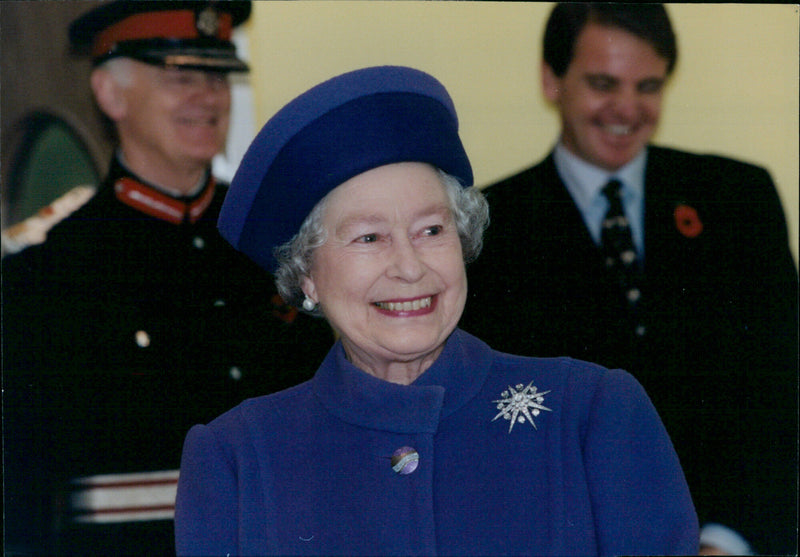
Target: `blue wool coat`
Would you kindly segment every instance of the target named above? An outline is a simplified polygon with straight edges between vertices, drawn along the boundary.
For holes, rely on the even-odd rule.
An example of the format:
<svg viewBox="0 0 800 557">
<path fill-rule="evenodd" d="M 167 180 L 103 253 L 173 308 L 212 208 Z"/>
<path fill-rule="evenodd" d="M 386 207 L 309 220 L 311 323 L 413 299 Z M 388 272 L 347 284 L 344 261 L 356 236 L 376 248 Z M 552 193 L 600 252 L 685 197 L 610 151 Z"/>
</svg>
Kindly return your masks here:
<svg viewBox="0 0 800 557">
<path fill-rule="evenodd" d="M 647 149 L 644 210 L 644 278 L 637 322 L 646 326 L 646 334 L 640 337 L 625 317 L 627 304 L 606 270 L 603 253 L 595 244 L 578 209 L 558 173 L 552 153 L 540 163 L 483 190 L 490 205 L 491 221 L 479 259 L 467 266 L 469 293 L 460 326 L 500 351 L 529 356 L 569 356 L 628 371 L 642 384 L 660 415 L 680 457 L 701 523 L 714 522 L 729 525 L 746 537 L 760 554 L 798 554 L 798 275 L 789 246 L 786 222 L 776 189 L 766 169 L 723 157 L 697 154 L 651 146 Z M 499 300 L 514 300 L 514 311 L 485 311 Z M 679 211 L 688 212 L 688 224 Z"/>
<path fill-rule="evenodd" d="M 195 426 L 186 437 L 179 483 L 175 523 L 178 554 L 210 555 L 321 554 L 376 555 L 541 555 L 696 554 L 698 537 L 696 516 L 678 459 L 657 414 L 641 386 L 628 373 L 570 359 L 535 359 L 499 353 L 463 331 L 455 330 L 438 360 L 410 386 L 385 383 L 348 363 L 340 342 L 335 345 L 312 380 L 280 393 L 249 400 L 204 426 Z M 417 468 L 407 475 L 397 472 L 392 455 L 401 447 L 413 448 L 419 456 Z"/>
</svg>

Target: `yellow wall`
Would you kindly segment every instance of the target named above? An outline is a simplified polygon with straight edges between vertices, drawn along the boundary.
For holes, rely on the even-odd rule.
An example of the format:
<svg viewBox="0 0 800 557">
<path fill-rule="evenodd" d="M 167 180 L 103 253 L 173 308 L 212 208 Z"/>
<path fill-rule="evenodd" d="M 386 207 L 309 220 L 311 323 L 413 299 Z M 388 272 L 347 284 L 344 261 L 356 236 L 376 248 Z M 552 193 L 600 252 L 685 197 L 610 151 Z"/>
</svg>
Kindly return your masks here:
<svg viewBox="0 0 800 557">
<path fill-rule="evenodd" d="M 257 128 L 294 96 L 323 80 L 342 72 L 370 65 L 391 64 L 408 65 L 429 72 L 443 82 L 452 95 L 461 121 L 462 138 L 473 165 L 477 184 L 481 187 L 540 160 L 551 148 L 559 129 L 556 113 L 542 100 L 538 80 L 541 34 L 551 3 L 303 0 L 284 2 L 256 2 L 248 31 Z M 798 28 L 798 6 L 751 4 L 675 4 L 667 6 L 678 36 L 679 63 L 667 91 L 662 122 L 654 141 L 663 145 L 732 156 L 763 165 L 772 173 L 781 195 L 789 223 L 791 243 L 796 262 L 798 251 Z"/>
</svg>

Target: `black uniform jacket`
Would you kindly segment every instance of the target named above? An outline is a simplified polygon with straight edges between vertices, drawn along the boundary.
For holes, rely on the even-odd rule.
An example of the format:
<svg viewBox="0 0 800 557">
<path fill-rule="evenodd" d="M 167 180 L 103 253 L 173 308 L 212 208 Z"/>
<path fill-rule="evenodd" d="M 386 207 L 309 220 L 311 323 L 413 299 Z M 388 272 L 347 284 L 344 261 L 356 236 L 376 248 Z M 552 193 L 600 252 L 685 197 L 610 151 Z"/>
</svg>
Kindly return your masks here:
<svg viewBox="0 0 800 557">
<path fill-rule="evenodd" d="M 535 356 L 567 355 L 629 370 L 642 382 L 665 422 L 685 469 L 701 521 L 716 519 L 741 530 L 762 552 L 796 553 L 797 441 L 797 273 L 788 246 L 786 225 L 780 202 L 768 173 L 760 168 L 721 157 L 697 155 L 650 146 L 645 179 L 645 256 L 641 322 L 647 332 L 641 337 L 626 319 L 621 296 L 606 276 L 599 248 L 594 244 L 578 210 L 559 177 L 551 155 L 537 165 L 486 189 L 492 216 L 482 255 L 468 269 L 470 295 L 461 326 L 499 350 Z"/>
<path fill-rule="evenodd" d="M 279 390 L 310 378 L 334 341 L 327 323 L 299 313 L 279 300 L 271 277 L 224 241 L 216 230 L 217 215 L 227 187 L 210 182 L 191 200 L 172 200 L 150 190 L 114 160 L 107 182 L 90 201 L 50 231 L 46 242 L 3 260 L 3 348 L 6 550 L 25 552 L 91 554 L 168 554 L 173 551 L 172 505 L 183 440 L 191 425 L 205 423 L 246 398 Z"/>
</svg>

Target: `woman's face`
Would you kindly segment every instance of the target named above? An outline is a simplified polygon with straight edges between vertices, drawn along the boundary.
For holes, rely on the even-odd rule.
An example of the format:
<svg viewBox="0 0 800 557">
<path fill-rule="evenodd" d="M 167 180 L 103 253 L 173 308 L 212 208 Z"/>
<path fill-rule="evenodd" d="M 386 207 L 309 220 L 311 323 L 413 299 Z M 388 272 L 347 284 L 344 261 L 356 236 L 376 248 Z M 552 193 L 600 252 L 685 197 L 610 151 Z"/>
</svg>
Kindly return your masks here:
<svg viewBox="0 0 800 557">
<path fill-rule="evenodd" d="M 460 239 L 451 212 L 445 188 L 434 168 L 424 163 L 398 163 L 375 168 L 350 179 L 333 190 L 329 195 L 322 219 L 328 235 L 326 243 L 314 251 L 310 277 L 303 282 L 305 294 L 318 303 L 329 322 L 340 333 L 347 355 L 356 366 L 380 376 L 382 367 L 399 362 L 433 361 L 438 356 L 446 339 L 456 326 L 464 308 L 467 286 Z"/>
</svg>

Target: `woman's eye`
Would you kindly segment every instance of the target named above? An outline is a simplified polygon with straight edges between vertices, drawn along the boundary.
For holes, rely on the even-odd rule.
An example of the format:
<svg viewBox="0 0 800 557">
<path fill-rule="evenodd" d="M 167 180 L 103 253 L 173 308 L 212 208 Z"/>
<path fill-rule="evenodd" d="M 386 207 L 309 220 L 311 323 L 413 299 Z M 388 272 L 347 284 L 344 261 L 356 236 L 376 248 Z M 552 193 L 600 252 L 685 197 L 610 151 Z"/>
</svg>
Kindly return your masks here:
<svg viewBox="0 0 800 557">
<path fill-rule="evenodd" d="M 378 235 L 374 233 L 370 233 L 372 234 L 367 234 L 360 237 L 359 238 L 358 240 L 363 243 L 373 243 L 377 241 L 378 239 Z"/>
<path fill-rule="evenodd" d="M 443 230 L 443 226 L 441 225 L 434 225 L 434 226 L 427 227 L 425 231 L 426 235 L 431 236 L 439 235 Z"/>
</svg>

